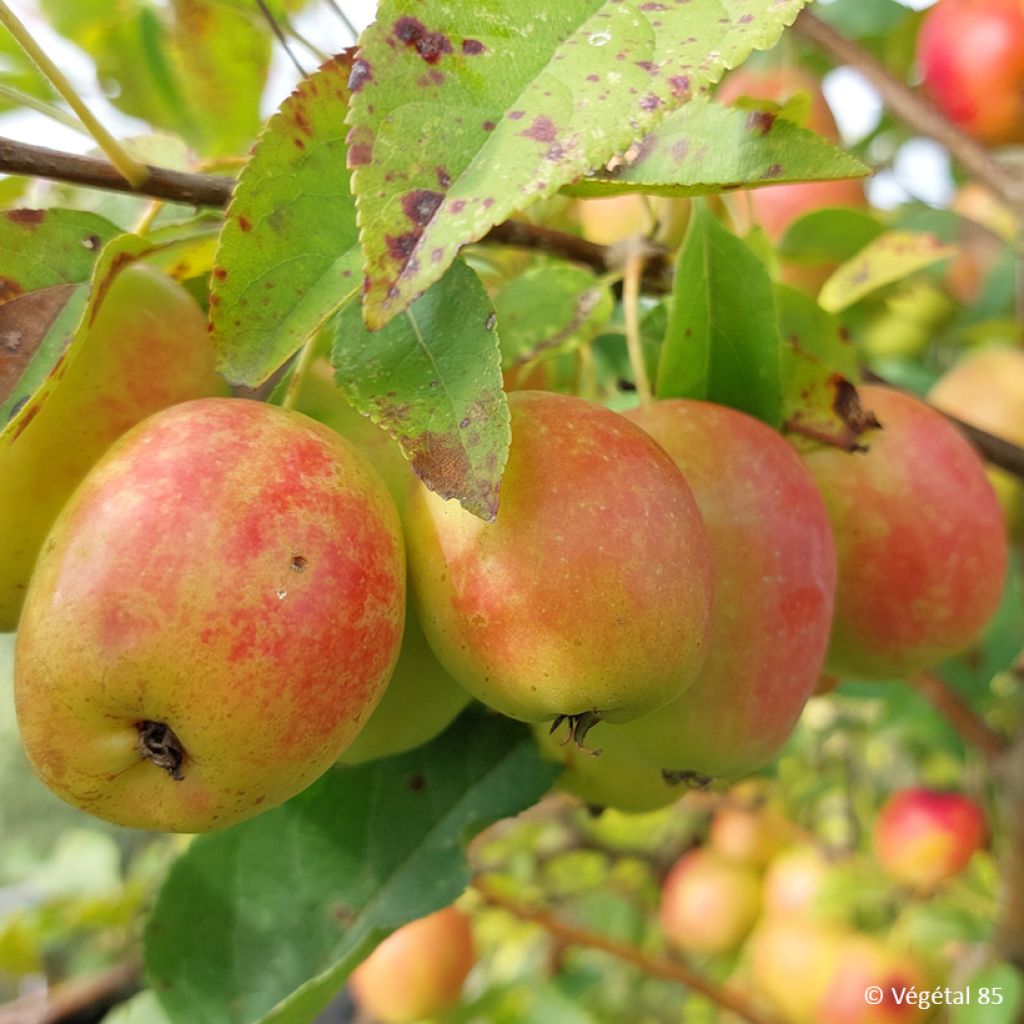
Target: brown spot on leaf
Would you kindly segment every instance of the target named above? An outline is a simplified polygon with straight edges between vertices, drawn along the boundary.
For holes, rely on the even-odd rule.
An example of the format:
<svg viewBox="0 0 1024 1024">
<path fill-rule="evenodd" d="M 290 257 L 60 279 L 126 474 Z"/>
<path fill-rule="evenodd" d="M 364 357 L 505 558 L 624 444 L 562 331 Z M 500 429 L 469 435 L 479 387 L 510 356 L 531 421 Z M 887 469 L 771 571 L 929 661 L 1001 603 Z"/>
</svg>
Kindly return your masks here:
<svg viewBox="0 0 1024 1024">
<path fill-rule="evenodd" d="M 395 236 L 386 235 L 385 240 L 389 253 L 394 261 L 404 264 L 413 251 L 422 232 L 414 231 Z"/>
<path fill-rule="evenodd" d="M 436 175 L 438 183 L 442 189 L 447 189 L 451 183 L 451 178 L 447 170 L 440 166 L 436 166 Z"/>
<path fill-rule="evenodd" d="M 246 233 L 252 231 L 252 223 L 246 216 L 238 216 L 238 224 L 241 231 Z"/>
<path fill-rule="evenodd" d="M 746 128 L 750 131 L 763 136 L 768 134 L 771 130 L 777 118 L 776 114 L 772 112 L 764 110 L 754 110 L 749 113 L 746 122 Z"/>
<path fill-rule="evenodd" d="M 438 63 L 443 56 L 452 52 L 451 41 L 441 32 L 430 32 L 417 18 L 405 16 L 396 20 L 393 29 L 395 37 L 407 46 L 414 48 L 423 60 L 432 65 Z"/>
<path fill-rule="evenodd" d="M 540 115 L 535 117 L 529 128 L 521 133 L 522 136 L 546 143 L 551 143 L 555 141 L 556 135 L 556 128 L 552 120 L 546 116 Z"/>
<path fill-rule="evenodd" d="M 783 176 L 784 169 L 781 164 L 776 163 L 766 169 L 761 176 L 762 180 L 769 180 Z"/>
<path fill-rule="evenodd" d="M 348 81 L 348 87 L 349 91 L 354 93 L 360 91 L 365 84 L 373 81 L 372 65 L 362 57 L 353 63 L 351 72 Z"/>
<path fill-rule="evenodd" d="M 372 148 L 366 145 L 359 144 L 351 146 L 348 151 L 347 158 L 347 165 L 349 169 L 370 164 L 372 159 Z"/>
<path fill-rule="evenodd" d="M 426 787 L 426 780 L 422 774 L 417 773 L 408 777 L 407 784 L 408 788 L 413 792 L 422 792 Z"/>
<path fill-rule="evenodd" d="M 10 222 L 25 225 L 34 226 L 39 224 L 44 221 L 47 215 L 47 210 L 31 209 L 15 209 L 6 211 L 5 215 Z"/>
<path fill-rule="evenodd" d="M 467 38 L 462 41 L 462 51 L 464 55 L 469 56 L 479 55 L 485 52 L 485 46 L 479 40 Z"/>
<path fill-rule="evenodd" d="M 408 218 L 418 225 L 426 225 L 434 215 L 442 202 L 444 197 L 441 193 L 424 189 L 420 189 L 409 193 L 403 198 L 402 203 L 403 210 Z"/>
<path fill-rule="evenodd" d="M 0 276 L 0 304 L 7 302 L 22 294 L 24 290 L 21 284 L 8 277 Z"/>
<path fill-rule="evenodd" d="M 213 267 L 213 275 L 216 279 L 221 281 L 226 279 L 228 275 L 228 271 L 222 267 Z"/>
<path fill-rule="evenodd" d="M 482 129 L 486 132 L 490 132 L 494 130 L 495 126 L 495 122 L 490 120 L 486 120 L 481 124 Z"/>
</svg>

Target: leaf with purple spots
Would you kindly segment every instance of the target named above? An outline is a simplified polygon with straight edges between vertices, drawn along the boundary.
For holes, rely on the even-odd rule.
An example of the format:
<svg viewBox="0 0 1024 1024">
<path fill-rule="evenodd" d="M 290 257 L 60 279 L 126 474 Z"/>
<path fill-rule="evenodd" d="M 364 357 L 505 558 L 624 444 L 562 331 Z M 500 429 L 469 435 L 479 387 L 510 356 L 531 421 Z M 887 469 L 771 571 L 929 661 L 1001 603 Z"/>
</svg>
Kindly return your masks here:
<svg viewBox="0 0 1024 1024">
<path fill-rule="evenodd" d="M 365 258 L 364 316 L 371 329 L 387 323 L 443 274 L 463 244 L 479 239 L 494 225 L 627 150 L 700 89 L 717 81 L 725 70 L 739 65 L 753 50 L 771 47 L 804 6 L 804 0 L 526 0 L 514 4 L 490 0 L 470 4 L 449 0 L 381 0 L 377 20 L 363 35 L 349 114 L 349 159 Z"/>
<path fill-rule="evenodd" d="M 697 200 L 678 257 L 672 295 L 672 307 L 657 372 L 656 391 L 658 398 L 682 397 L 709 400 L 747 412 L 776 428 L 781 422 L 782 397 L 779 333 L 774 309 L 772 283 L 765 266 L 742 240 L 728 232 Z"/>
<path fill-rule="evenodd" d="M 263 382 L 313 335 L 344 303 L 359 294 L 361 261 L 354 206 L 344 168 L 347 154 L 344 120 L 353 55 L 350 51 L 325 63 L 319 70 L 301 83 L 267 124 L 236 186 L 221 236 L 212 279 L 210 306 L 212 336 L 225 376 L 235 383 L 255 386 Z"/>
<path fill-rule="evenodd" d="M 337 383 L 351 404 L 396 438 L 418 477 L 445 499 L 457 498 L 467 510 L 488 521 L 497 514 L 499 487 L 510 440 L 509 414 L 502 386 L 500 355 L 492 306 L 476 274 L 457 260 L 443 278 L 402 314 L 372 335 L 365 327 L 358 304 L 352 303 L 337 316 L 332 357 Z"/>
<path fill-rule="evenodd" d="M 814 133 L 766 109 L 738 109 L 718 104 L 705 98 L 697 98 L 666 118 L 659 127 L 636 145 L 612 172 L 601 172 L 570 185 L 563 191 L 578 197 L 610 196 L 630 192 L 667 196 L 693 196 L 775 184 L 843 179 L 868 175 L 871 170 L 859 160 Z"/>
</svg>

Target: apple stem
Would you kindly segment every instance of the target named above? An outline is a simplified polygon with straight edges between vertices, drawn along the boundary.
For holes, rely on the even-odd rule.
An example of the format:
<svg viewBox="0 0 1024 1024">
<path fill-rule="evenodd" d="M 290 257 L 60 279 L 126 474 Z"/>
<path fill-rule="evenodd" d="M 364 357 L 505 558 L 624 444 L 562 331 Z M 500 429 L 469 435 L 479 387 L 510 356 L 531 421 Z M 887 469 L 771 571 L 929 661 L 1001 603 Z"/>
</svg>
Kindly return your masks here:
<svg viewBox="0 0 1024 1024">
<path fill-rule="evenodd" d="M 572 741 L 580 751 L 592 756 L 598 756 L 602 753 L 602 749 L 592 749 L 584 747 L 583 742 L 590 729 L 602 720 L 601 715 L 595 711 L 588 711 L 577 714 L 564 714 L 556 716 L 552 722 L 549 732 L 553 734 L 564 721 L 568 726 L 568 733 L 565 743 Z"/>
<path fill-rule="evenodd" d="M 315 360 L 317 353 L 317 334 L 313 334 L 307 340 L 300 351 L 293 370 L 283 399 L 281 403 L 283 409 L 293 410 L 301 394 L 304 381 Z"/>
<path fill-rule="evenodd" d="M 628 356 L 633 373 L 638 399 L 641 406 L 649 404 L 652 399 L 652 391 L 644 357 L 639 314 L 640 291 L 646 254 L 643 245 L 639 241 L 630 245 L 624 262 L 623 293 L 622 299 Z"/>
<path fill-rule="evenodd" d="M 149 178 L 149 171 L 146 165 L 132 157 L 121 144 L 98 120 L 64 74 L 50 58 L 4 1 L 0 0 L 0 23 L 6 27 L 25 52 L 55 89 L 66 101 L 116 169 L 133 187 L 138 188 Z"/>
</svg>

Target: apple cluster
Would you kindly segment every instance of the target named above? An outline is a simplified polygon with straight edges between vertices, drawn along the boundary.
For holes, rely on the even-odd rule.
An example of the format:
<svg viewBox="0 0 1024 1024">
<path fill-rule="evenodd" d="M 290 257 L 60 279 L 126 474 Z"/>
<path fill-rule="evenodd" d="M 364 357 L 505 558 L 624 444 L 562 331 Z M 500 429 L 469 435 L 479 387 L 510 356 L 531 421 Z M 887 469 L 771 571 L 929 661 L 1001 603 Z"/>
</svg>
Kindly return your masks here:
<svg viewBox="0 0 1024 1024">
<path fill-rule="evenodd" d="M 98 817 L 135 827 L 191 833 L 224 827 L 287 800 L 339 760 L 355 763 L 417 746 L 443 729 L 471 698 L 547 733 L 564 721 L 568 737 L 540 736 L 548 755 L 567 763 L 562 784 L 592 802 L 638 810 L 670 803 L 680 779 L 737 778 L 767 763 L 785 741 L 823 674 L 878 680 L 928 667 L 971 644 L 999 602 L 1008 552 L 1000 507 L 978 456 L 941 414 L 905 394 L 867 385 L 861 399 L 879 420 L 855 454 L 824 446 L 800 453 L 770 427 L 731 408 L 690 400 L 655 401 L 623 414 L 571 395 L 525 390 L 509 394 L 512 440 L 496 522 L 484 522 L 416 481 L 395 442 L 345 404 L 323 359 L 303 381 L 296 411 L 220 395 L 200 314 L 188 294 L 153 270 L 133 267 L 116 280 L 93 332 L 118 333 L 124 310 L 154 304 L 176 328 L 170 384 L 130 389 L 131 402 L 110 400 L 118 379 L 76 360 L 8 451 L 31 486 L 60 465 L 60 485 L 31 517 L 22 501 L 1 504 L 13 539 L 3 594 L 12 626 L 28 565 L 36 561 L 18 624 L 15 676 L 19 726 L 35 771 L 63 798 Z M 155 380 L 161 370 L 114 351 L 110 358 L 134 379 Z M 82 419 L 82 443 L 68 454 L 60 448 L 66 417 Z"/>
</svg>

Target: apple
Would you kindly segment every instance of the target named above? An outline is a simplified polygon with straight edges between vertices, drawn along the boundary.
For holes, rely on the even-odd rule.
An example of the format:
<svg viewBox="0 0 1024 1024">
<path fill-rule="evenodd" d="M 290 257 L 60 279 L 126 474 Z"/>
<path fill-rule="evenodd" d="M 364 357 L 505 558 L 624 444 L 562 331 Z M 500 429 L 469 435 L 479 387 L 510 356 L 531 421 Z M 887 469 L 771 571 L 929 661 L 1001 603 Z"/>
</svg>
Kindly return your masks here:
<svg viewBox="0 0 1024 1024">
<path fill-rule="evenodd" d="M 556 783 L 556 788 L 571 794 L 592 807 L 609 808 L 628 813 L 645 813 L 666 807 L 676 802 L 686 792 L 682 787 L 665 779 L 660 770 L 608 751 L 582 749 L 560 730 L 553 732 L 547 722 L 533 725 L 541 755 L 546 759 L 562 765 L 564 769 Z"/>
<path fill-rule="evenodd" d="M 689 220 L 690 204 L 689 199 L 648 196 L 636 193 L 577 200 L 576 206 L 577 216 L 583 236 L 587 240 L 600 245 L 613 245 L 637 236 L 644 236 L 675 249 L 682 239 Z"/>
<path fill-rule="evenodd" d="M 94 463 L 120 435 L 152 413 L 188 399 L 226 394 L 226 385 L 215 373 L 215 353 L 209 341 L 204 313 L 184 287 L 153 268 L 135 262 L 119 272 L 110 285 L 76 357 L 59 365 L 57 383 L 26 425 L 0 443 L 0 536 L 4 537 L 0 559 L 0 630 L 15 629 L 32 569 L 44 538 L 69 496 Z"/>
<path fill-rule="evenodd" d="M 914 889 L 929 890 L 963 870 L 975 852 L 985 844 L 988 832 L 984 812 L 976 803 L 962 794 L 916 787 L 898 791 L 888 799 L 879 814 L 873 832 L 873 849 L 879 862 L 889 875 Z"/>
<path fill-rule="evenodd" d="M 822 891 L 833 870 L 824 855 L 817 847 L 810 845 L 799 845 L 785 849 L 774 857 L 767 866 L 763 882 L 763 909 L 765 915 L 805 916 L 812 915 Z"/>
<path fill-rule="evenodd" d="M 486 523 L 419 485 L 410 492 L 405 520 L 412 588 L 427 640 L 445 668 L 478 699 L 506 715 L 533 723 L 568 715 L 580 727 L 598 718 L 622 722 L 666 704 L 692 683 L 704 659 L 713 588 L 713 561 L 700 515 L 687 482 L 667 454 L 643 430 L 616 413 L 575 397 L 523 390 L 509 395 L 512 441 L 496 522 Z"/>
<path fill-rule="evenodd" d="M 969 353 L 948 371 L 934 386 L 928 396 L 933 405 L 973 425 L 1019 445 L 1024 445 L 1024 350 L 1010 346 L 992 346 Z M 1015 476 L 997 467 L 988 467 L 988 475 L 1003 509 L 1005 520 L 1011 529 L 1019 528 L 1024 504 L 1024 488 Z"/>
<path fill-rule="evenodd" d="M 127 433 L 94 466 L 58 518 L 42 549 L 25 603 L 16 645 L 15 691 L 18 722 L 28 757 L 44 782 L 72 805 L 120 825 L 165 831 L 196 832 L 225 827 L 284 801 L 319 777 L 351 742 L 374 708 L 397 659 L 405 606 L 405 566 L 398 515 L 380 477 L 355 449 L 327 428 L 300 414 L 241 399 L 207 399 L 184 403 L 150 417 Z"/>
<path fill-rule="evenodd" d="M 695 849 L 687 853 L 674 865 L 663 885 L 660 908 L 660 921 L 663 934 L 669 943 L 683 952 L 702 954 L 717 954 L 729 952 L 737 948 L 752 928 L 758 916 L 760 898 L 759 881 L 756 871 L 748 866 L 727 860 L 706 849 Z"/>
<path fill-rule="evenodd" d="M 767 807 L 743 806 L 739 804 L 726 804 L 716 811 L 711 822 L 708 837 L 709 847 L 725 858 L 760 869 L 766 865 L 784 844 L 787 823 L 776 811 Z"/>
<path fill-rule="evenodd" d="M 940 0 L 926 14 L 917 38 L 917 55 L 925 88 L 942 113 L 964 132 L 987 144 L 1004 144 L 1024 141 L 1024 10 L 1018 0 Z"/>
<path fill-rule="evenodd" d="M 382 1024 L 409 1024 L 444 1013 L 459 1003 L 463 984 L 476 959 L 470 920 L 456 908 L 449 907 L 404 926 L 385 939 L 351 975 L 350 985 L 362 1009 Z"/>
<path fill-rule="evenodd" d="M 868 451 L 849 453 L 824 445 L 803 455 L 828 507 L 839 559 L 836 605 L 827 669 L 841 678 L 885 679 L 927 668 L 964 649 L 975 639 L 1000 604 L 1007 561 L 1007 542 L 999 505 L 980 460 L 965 438 L 940 414 L 912 396 L 868 384 L 859 388 L 862 405 L 875 413 L 883 428 L 866 431 L 859 439 Z"/>
<path fill-rule="evenodd" d="M 593 733 L 594 746 L 657 768 L 733 779 L 770 761 L 788 737 L 819 678 L 829 638 L 836 570 L 834 546 L 825 508 L 808 472 L 790 445 L 766 425 L 741 412 L 707 402 L 670 400 L 651 403 L 627 414 L 665 449 L 690 483 L 711 541 L 716 567 L 716 595 L 707 658 L 695 684 L 670 705 L 625 725 L 599 726 Z"/>
</svg>

